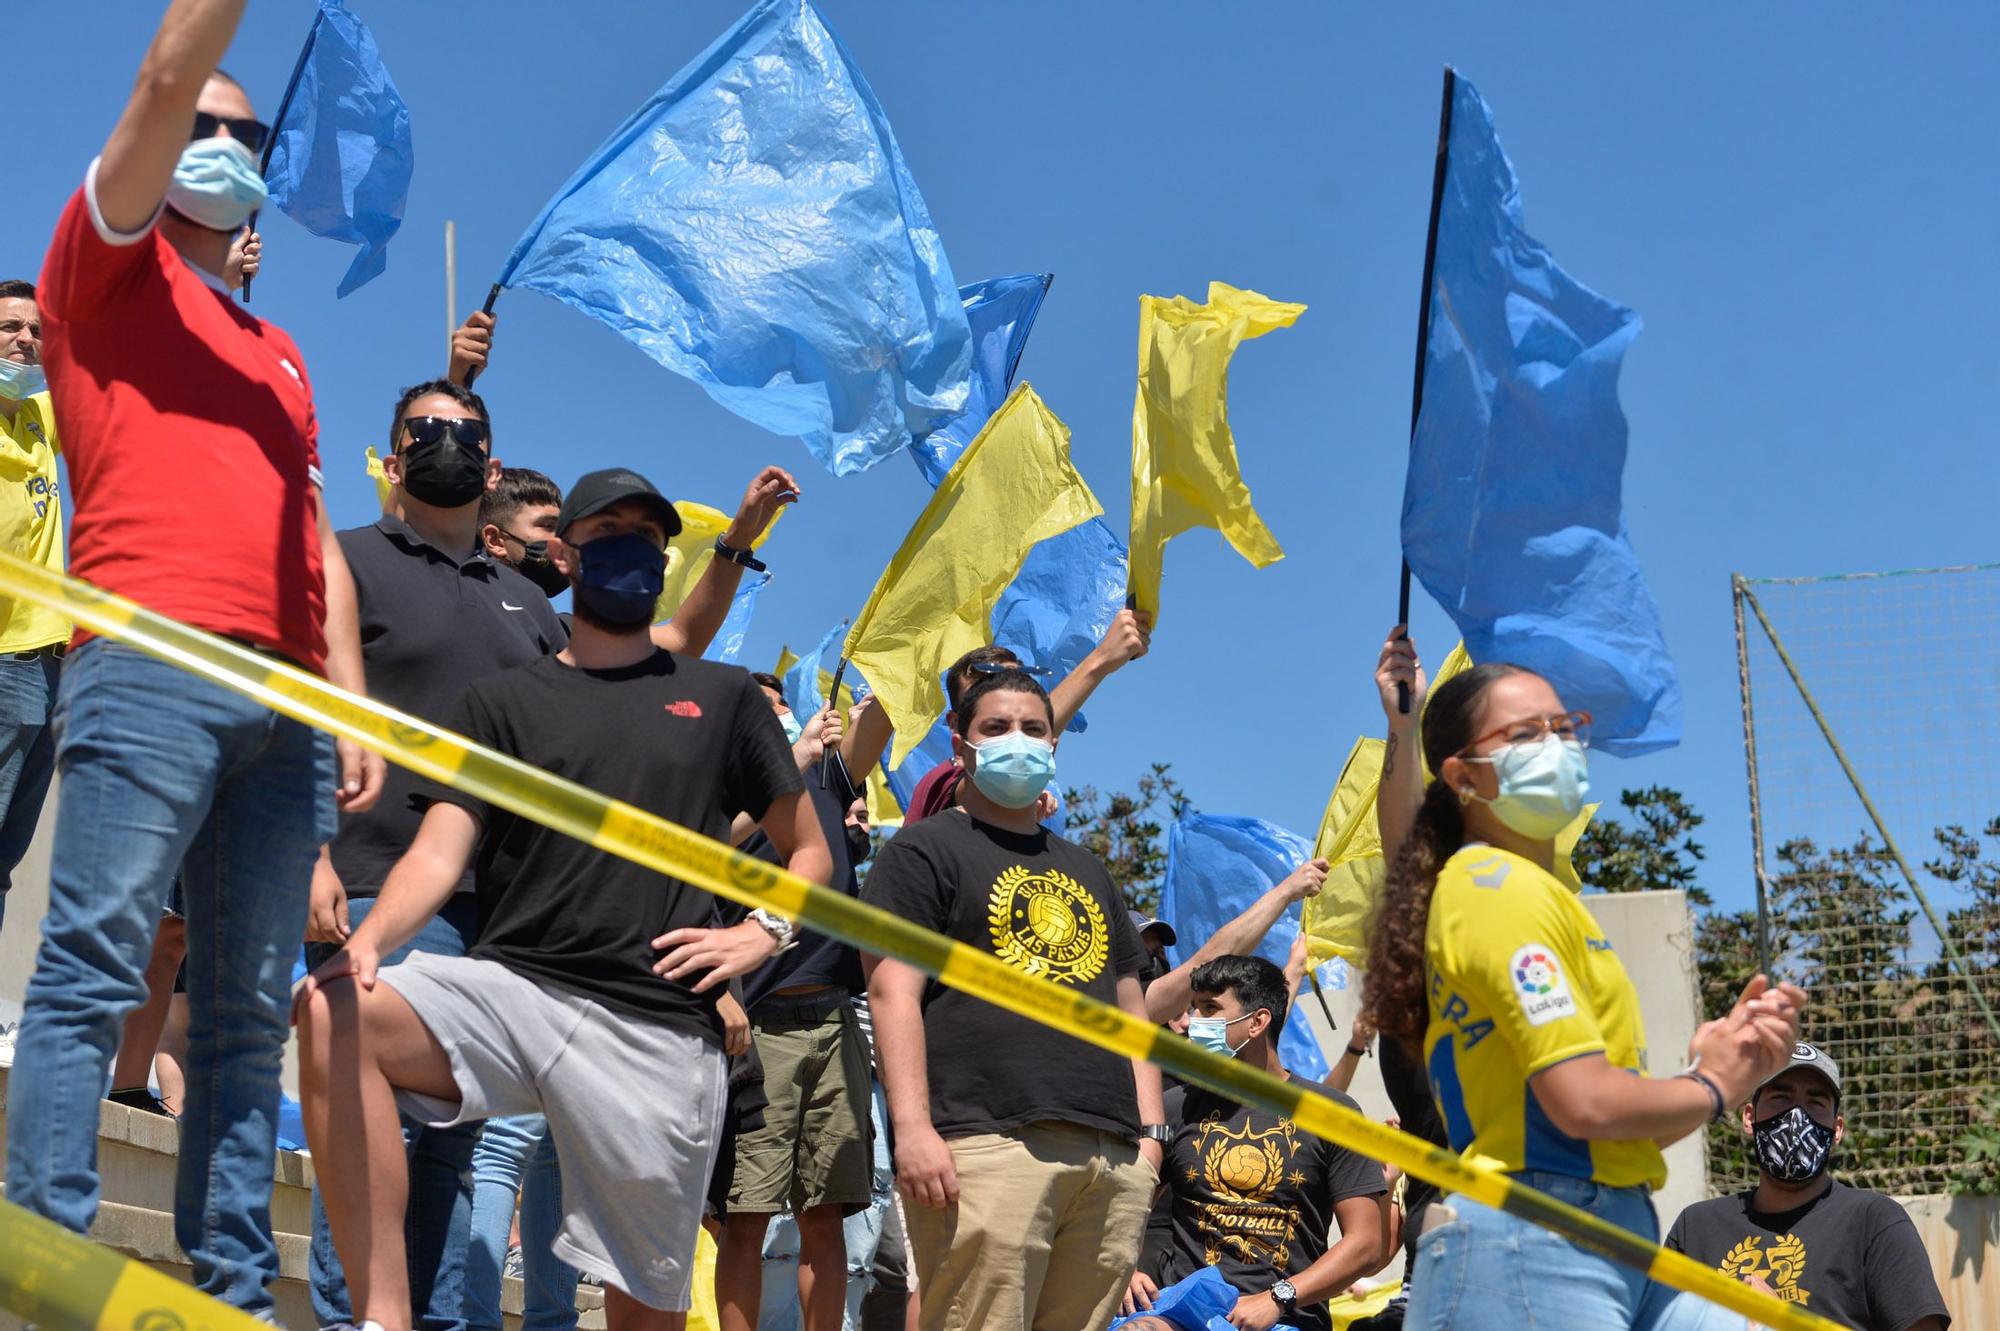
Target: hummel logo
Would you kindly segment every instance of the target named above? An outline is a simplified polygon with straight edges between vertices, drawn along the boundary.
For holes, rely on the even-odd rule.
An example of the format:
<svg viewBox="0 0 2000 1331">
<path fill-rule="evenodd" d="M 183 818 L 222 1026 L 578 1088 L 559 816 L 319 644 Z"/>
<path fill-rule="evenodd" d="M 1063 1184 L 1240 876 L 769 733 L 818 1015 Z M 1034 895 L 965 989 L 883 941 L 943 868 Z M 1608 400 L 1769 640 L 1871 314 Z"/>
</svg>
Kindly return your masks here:
<svg viewBox="0 0 2000 1331">
<path fill-rule="evenodd" d="M 688 718 L 700 718 L 703 714 L 698 703 L 688 700 L 680 700 L 663 705 L 666 711 L 672 715 Z"/>
<path fill-rule="evenodd" d="M 522 611 L 526 608 L 505 602 L 503 598 L 502 605 L 504 610 L 517 612 Z"/>
</svg>

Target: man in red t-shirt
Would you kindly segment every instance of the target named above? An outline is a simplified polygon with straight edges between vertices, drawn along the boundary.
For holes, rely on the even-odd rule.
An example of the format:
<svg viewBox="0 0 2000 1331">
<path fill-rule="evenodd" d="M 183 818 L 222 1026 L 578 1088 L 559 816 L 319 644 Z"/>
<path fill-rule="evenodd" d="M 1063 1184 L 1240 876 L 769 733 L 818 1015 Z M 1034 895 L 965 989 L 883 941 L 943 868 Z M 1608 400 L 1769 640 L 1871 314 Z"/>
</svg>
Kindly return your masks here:
<svg viewBox="0 0 2000 1331">
<path fill-rule="evenodd" d="M 9 1095 L 7 1199 L 83 1233 L 97 1210 L 96 1107 L 123 1015 L 146 997 L 143 969 L 174 871 L 183 872 L 191 1042 L 176 1184 L 176 1236 L 203 1291 L 268 1316 L 278 1264 L 269 1211 L 288 993 L 318 847 L 333 833 L 335 808 L 365 808 L 381 787 L 381 760 L 327 738 L 242 696 L 122 645 L 79 632 L 64 666 L 56 709 L 60 795 L 47 922 L 19 1033 Z M 232 242 L 264 195 L 256 154 L 267 134 L 239 85 L 217 70 L 246 0 L 174 0 L 144 61 L 129 103 L 57 225 L 40 282 L 47 366 L 71 475 L 71 571 L 98 586 L 361 692 L 363 685 L 353 586 L 319 498 L 315 415 L 302 357 L 289 337 L 236 306 L 223 283 Z"/>
</svg>

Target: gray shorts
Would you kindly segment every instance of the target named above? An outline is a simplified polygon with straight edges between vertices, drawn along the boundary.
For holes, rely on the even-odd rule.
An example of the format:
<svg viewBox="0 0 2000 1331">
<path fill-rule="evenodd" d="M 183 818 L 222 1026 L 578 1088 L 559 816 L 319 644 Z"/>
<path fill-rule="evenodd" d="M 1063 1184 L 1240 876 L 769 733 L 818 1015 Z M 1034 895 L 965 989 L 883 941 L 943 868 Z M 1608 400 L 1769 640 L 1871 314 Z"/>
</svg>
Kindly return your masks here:
<svg viewBox="0 0 2000 1331">
<path fill-rule="evenodd" d="M 448 1054 L 460 1097 L 458 1104 L 399 1090 L 403 1112 L 436 1126 L 531 1113 L 545 1114 L 560 1163 L 564 1220 L 553 1249 L 564 1261 L 611 1283 L 647 1306 L 675 1312 L 689 1308 L 695 1251 L 708 1183 L 722 1134 L 726 1092 L 726 1058 L 719 1049 L 696 1035 L 625 1015 L 570 992 L 542 986 L 492 961 L 418 953 L 378 975 L 405 999 Z"/>
</svg>

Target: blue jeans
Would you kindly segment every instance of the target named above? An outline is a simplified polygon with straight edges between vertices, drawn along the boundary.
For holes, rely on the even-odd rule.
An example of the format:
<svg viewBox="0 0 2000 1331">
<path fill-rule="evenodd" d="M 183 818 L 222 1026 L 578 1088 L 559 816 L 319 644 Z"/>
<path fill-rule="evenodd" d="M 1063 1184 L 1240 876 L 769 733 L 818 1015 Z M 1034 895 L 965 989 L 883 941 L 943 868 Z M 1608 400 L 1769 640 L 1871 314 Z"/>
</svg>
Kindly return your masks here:
<svg viewBox="0 0 2000 1331">
<path fill-rule="evenodd" d="M 7 1198 L 81 1233 L 98 1209 L 97 1110 L 124 1015 L 147 997 L 144 971 L 173 872 L 182 871 L 187 918 L 189 1047 L 175 1197 L 175 1233 L 201 1290 L 249 1312 L 269 1311 L 278 1264 L 269 1211 L 291 967 L 303 929 L 316 848 L 332 834 L 335 771 L 332 741 L 233 692 L 125 647 L 97 639 L 67 658 L 55 718 L 62 790 L 44 935 L 27 995 L 10 1087 Z"/>
<path fill-rule="evenodd" d="M 1643 1273 L 1580 1247 L 1546 1229 L 1454 1194 L 1444 1199 L 1457 1218 L 1427 1230 L 1418 1240 L 1405 1324 L 1409 1331 L 1443 1331 L 1450 1327 L 1576 1328 L 1580 1331 L 1743 1331 L 1745 1319 L 1698 1298 L 1650 1281 Z M 1615 1188 L 1564 1175 L 1529 1170 L 1514 1176 L 1524 1183 L 1653 1242 L 1659 1241 L 1658 1220 L 1645 1188 Z"/>
<path fill-rule="evenodd" d="M 580 1273 L 556 1257 L 551 1246 L 563 1220 L 559 1165 L 545 1119 L 539 1114 L 488 1119 L 473 1158 L 474 1194 L 470 1243 L 465 1264 L 463 1305 L 468 1331 L 499 1331 L 504 1323 L 500 1305 L 504 1263 L 516 1200 L 520 1203 L 524 1285 L 523 1331 L 572 1331 L 578 1321 L 575 1299 Z"/>
<path fill-rule="evenodd" d="M 403 1117 L 409 1182 L 405 1237 L 412 1304 L 420 1331 L 464 1331 L 462 1289 L 472 1218 L 472 1160 L 480 1125 L 466 1124 L 440 1130 Z M 310 1263 L 311 1299 L 321 1328 L 352 1325 L 351 1301 L 319 1193 L 314 1190 Z M 463 957 L 477 934 L 477 909 L 472 894 L 462 893 L 449 900 L 406 946 L 381 958 L 384 967 L 401 961 L 414 952 Z M 349 899 L 349 927 L 358 927 L 376 901 L 370 896 Z M 316 967 L 339 950 L 334 945 L 314 944 L 307 946 L 307 964 Z M 341 1162 L 318 1161 L 315 1168 L 342 1168 Z"/>
<path fill-rule="evenodd" d="M 847 1268 L 846 1309 L 842 1331 L 860 1331 L 862 1302 L 871 1288 L 873 1269 L 894 1193 L 894 1170 L 890 1155 L 885 1094 L 878 1081 L 872 1087 L 871 1110 L 873 1150 L 870 1205 L 843 1221 Z M 763 1280 L 758 1331 L 796 1331 L 802 1321 L 798 1300 L 799 1236 L 795 1220 L 788 1214 L 773 1215 L 764 1244 Z"/>
<path fill-rule="evenodd" d="M 0 921 L 4 921 L 4 908 L 12 873 L 26 853 L 34 834 L 55 767 L 55 740 L 51 722 L 60 680 L 60 659 L 44 652 L 26 660 L 0 654 Z"/>
</svg>

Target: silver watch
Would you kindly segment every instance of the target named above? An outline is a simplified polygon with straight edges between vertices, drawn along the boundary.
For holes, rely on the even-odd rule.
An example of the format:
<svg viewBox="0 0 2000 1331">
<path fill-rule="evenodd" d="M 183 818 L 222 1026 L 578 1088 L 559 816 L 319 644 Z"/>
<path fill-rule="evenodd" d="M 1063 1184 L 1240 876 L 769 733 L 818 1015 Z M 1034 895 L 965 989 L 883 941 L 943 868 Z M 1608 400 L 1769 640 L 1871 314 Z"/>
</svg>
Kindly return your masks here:
<svg viewBox="0 0 2000 1331">
<path fill-rule="evenodd" d="M 766 931 L 777 943 L 779 953 L 787 950 L 797 942 L 796 929 L 792 922 L 763 908 L 756 908 L 747 917 Z"/>
<path fill-rule="evenodd" d="M 1280 1278 L 1267 1291 L 1285 1315 L 1290 1316 L 1296 1309 L 1297 1297 L 1295 1288 L 1288 1278 Z"/>
</svg>

